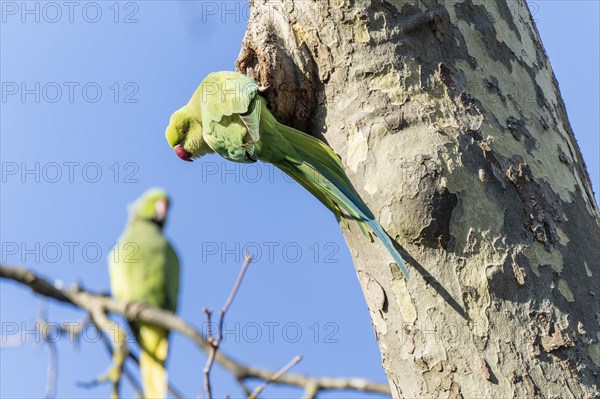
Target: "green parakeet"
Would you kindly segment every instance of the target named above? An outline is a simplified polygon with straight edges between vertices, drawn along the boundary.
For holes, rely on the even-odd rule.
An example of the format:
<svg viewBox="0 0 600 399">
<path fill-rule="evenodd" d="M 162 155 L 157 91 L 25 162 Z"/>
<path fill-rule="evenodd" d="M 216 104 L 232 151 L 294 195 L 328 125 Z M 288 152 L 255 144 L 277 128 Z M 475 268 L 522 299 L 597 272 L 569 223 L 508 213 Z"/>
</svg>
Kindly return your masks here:
<svg viewBox="0 0 600 399">
<path fill-rule="evenodd" d="M 408 277 L 408 272 L 401 257 L 387 234 L 355 190 L 345 173 L 339 158 L 329 146 L 314 137 L 279 123 L 266 106 L 266 100 L 261 96 L 259 84 L 245 75 L 235 72 L 218 72 L 207 75 L 186 105 L 173 113 L 166 131 L 167 141 L 181 159 L 189 161 L 209 153 L 216 153 L 231 161 L 246 163 L 260 160 L 274 165 L 290 176 L 311 193 L 340 219 L 346 217 L 356 220 L 363 232 L 370 237 L 371 230 L 383 242 L 404 274 Z"/>
<path fill-rule="evenodd" d="M 162 231 L 166 220 L 170 200 L 164 190 L 157 188 L 153 188 L 147 191 L 130 206 L 130 218 L 124 231 L 109 256 L 109 270 L 112 293 L 115 298 L 126 301 L 139 301 L 157 307 L 175 312 L 177 307 L 177 302 L 179 287 L 179 263 L 177 255 Z M 168 330 L 144 323 L 130 323 L 141 349 L 140 366 L 145 399 L 165 398 L 167 389 L 167 376 L 165 364 L 168 353 Z"/>
</svg>

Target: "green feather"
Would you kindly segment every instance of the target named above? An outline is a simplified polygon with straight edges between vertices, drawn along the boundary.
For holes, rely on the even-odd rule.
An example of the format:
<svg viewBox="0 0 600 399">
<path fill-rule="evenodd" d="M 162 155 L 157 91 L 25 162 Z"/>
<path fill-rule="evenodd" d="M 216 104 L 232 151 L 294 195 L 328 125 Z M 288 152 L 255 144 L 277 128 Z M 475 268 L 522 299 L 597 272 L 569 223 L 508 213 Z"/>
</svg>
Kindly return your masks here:
<svg viewBox="0 0 600 399">
<path fill-rule="evenodd" d="M 179 287 L 179 263 L 177 255 L 169 242 L 162 233 L 163 220 L 158 219 L 163 216 L 156 213 L 157 202 L 169 200 L 166 194 L 162 189 L 150 189 L 130 206 L 131 215 L 128 224 L 108 258 L 111 287 L 114 298 L 125 301 L 141 301 L 150 305 L 176 312 Z M 140 359 L 143 379 L 144 393 L 147 398 L 166 397 L 166 372 L 164 365 L 168 350 L 168 331 L 148 324 L 139 323 L 132 326 L 143 352 Z"/>
</svg>

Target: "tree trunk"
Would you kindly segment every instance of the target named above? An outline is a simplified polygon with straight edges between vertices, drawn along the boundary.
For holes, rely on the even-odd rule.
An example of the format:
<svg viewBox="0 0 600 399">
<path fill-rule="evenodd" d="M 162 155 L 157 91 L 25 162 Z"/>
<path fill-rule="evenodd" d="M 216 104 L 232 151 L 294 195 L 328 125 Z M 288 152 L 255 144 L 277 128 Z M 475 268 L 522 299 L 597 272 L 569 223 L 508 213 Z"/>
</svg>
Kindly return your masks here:
<svg viewBox="0 0 600 399">
<path fill-rule="evenodd" d="M 254 0 L 237 68 L 270 87 L 266 95 L 273 113 L 283 122 L 326 140 L 343 160 L 353 184 L 403 253 L 413 275 L 406 281 L 379 242 L 368 243 L 357 227 L 344 231 L 372 319 L 390 386 L 395 397 L 523 397 L 590 398 L 599 396 L 600 348 L 600 271 L 597 252 L 600 247 L 600 219 L 585 166 L 570 126 L 558 86 L 527 6 L 520 0 L 514 3 L 498 0 L 453 2 L 382 0 L 275 1 Z"/>
</svg>

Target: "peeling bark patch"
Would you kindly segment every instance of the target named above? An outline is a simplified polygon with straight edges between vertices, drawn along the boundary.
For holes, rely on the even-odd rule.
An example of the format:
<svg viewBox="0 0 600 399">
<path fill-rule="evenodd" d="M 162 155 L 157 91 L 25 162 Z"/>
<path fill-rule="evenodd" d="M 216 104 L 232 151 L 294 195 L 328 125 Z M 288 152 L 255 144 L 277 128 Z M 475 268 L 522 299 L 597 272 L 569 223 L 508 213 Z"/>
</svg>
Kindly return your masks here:
<svg viewBox="0 0 600 399">
<path fill-rule="evenodd" d="M 448 90 L 451 94 L 455 93 L 457 89 L 457 85 L 454 78 L 452 69 L 447 65 L 443 63 L 439 63 L 439 75 L 440 79 L 444 84 Z"/>
<path fill-rule="evenodd" d="M 368 140 L 366 136 L 353 124 L 348 130 L 348 147 L 346 158 L 346 162 L 353 172 L 356 172 L 359 164 L 367 159 L 368 151 Z"/>
<path fill-rule="evenodd" d="M 521 375 L 514 372 L 509 380 L 511 384 L 515 385 L 517 392 L 524 391 L 522 394 L 515 393 L 515 397 L 525 397 L 530 398 L 539 397 L 539 390 L 532 380 L 528 375 Z"/>
<path fill-rule="evenodd" d="M 482 5 L 474 5 L 471 0 L 455 4 L 456 16 L 472 24 L 475 28 L 481 34 L 481 38 L 489 57 L 495 61 L 499 61 L 507 68 L 509 72 L 512 72 L 512 61 L 517 60 L 515 54 L 506 43 L 498 41 L 496 30 L 494 26 L 494 19 Z"/>
<path fill-rule="evenodd" d="M 529 349 L 534 356 L 540 356 L 540 350 L 546 353 L 554 353 L 561 349 L 567 349 L 576 345 L 569 330 L 569 323 L 566 316 L 562 322 L 552 321 L 552 315 L 544 311 L 534 311 L 529 314 L 535 321 L 529 334 L 530 344 L 535 347 Z"/>
<path fill-rule="evenodd" d="M 520 161 L 520 157 L 512 157 L 511 164 L 505 172 L 506 177 L 515 187 L 528 216 L 528 229 L 532 232 L 535 239 L 546 245 L 547 249 L 559 240 L 556 231 L 556 223 L 564 221 L 564 217 L 559 210 L 561 203 L 548 184 L 544 183 L 539 183 L 535 181 L 530 167 L 527 163 Z"/>
<path fill-rule="evenodd" d="M 569 245 L 570 239 L 561 228 L 557 228 L 556 231 L 558 238 L 559 236 L 559 241 L 561 245 L 565 247 Z"/>
<path fill-rule="evenodd" d="M 549 266 L 558 273 L 562 272 L 564 265 L 564 260 L 560 251 L 556 249 L 547 250 L 545 246 L 538 242 L 533 242 L 531 246 L 527 247 L 524 251 L 524 255 L 529 259 L 529 263 L 534 274 L 539 277 L 540 275 L 539 267 L 545 267 Z"/>
<path fill-rule="evenodd" d="M 344 6 L 345 2 L 345 0 L 329 0 L 329 3 L 331 7 L 336 8 L 341 8 Z"/>
<path fill-rule="evenodd" d="M 450 232 L 450 223 L 452 214 L 458 203 L 458 195 L 450 192 L 445 186 L 445 180 L 440 173 L 441 165 L 437 162 L 432 162 L 432 157 L 428 155 L 416 154 L 413 160 L 401 163 L 396 161 L 397 168 L 402 172 L 397 174 L 399 187 L 402 194 L 401 198 L 391 197 L 392 204 L 401 202 L 404 210 L 402 218 L 394 220 L 394 224 L 399 227 L 393 233 L 405 236 L 415 243 L 437 249 L 449 249 L 453 247 L 455 239 Z M 428 134 L 420 136 L 412 136 L 419 139 L 413 141 L 409 144 L 417 145 L 421 139 L 426 143 L 432 142 Z M 390 192 L 388 188 L 379 183 L 380 193 Z M 396 156 L 394 153 L 387 154 L 380 151 L 379 155 L 383 158 Z M 377 166 L 380 170 L 385 167 L 386 163 L 378 162 Z M 379 182 L 378 178 L 369 180 Z M 395 139 L 392 137 L 387 137 L 390 141 Z M 386 176 L 376 172 L 378 176 Z"/>
<path fill-rule="evenodd" d="M 587 276 L 589 277 L 593 277 L 593 273 L 589 267 L 586 261 L 584 261 L 584 266 L 586 273 Z"/>
<path fill-rule="evenodd" d="M 476 364 L 476 369 L 478 370 L 480 374 L 485 380 L 490 381 L 492 380 L 492 373 L 490 368 L 487 362 L 484 358 L 479 358 Z"/>
<path fill-rule="evenodd" d="M 384 315 L 387 311 L 388 301 L 385 291 L 379 282 L 368 274 L 368 273 L 361 270 L 358 274 L 359 278 L 364 281 L 363 286 L 365 286 L 368 293 L 366 297 L 369 301 L 369 307 L 372 323 L 376 326 L 376 331 L 382 334 L 387 334 L 387 324 Z"/>
<path fill-rule="evenodd" d="M 456 194 L 451 193 L 445 188 L 441 190 L 433 192 L 430 200 L 426 202 L 429 206 L 428 213 L 430 217 L 429 224 L 421 229 L 418 239 L 419 243 L 431 247 L 440 247 L 444 249 L 451 248 L 454 240 L 450 234 L 450 222 L 452 217 L 452 213 L 458 202 L 458 198 Z"/>
<path fill-rule="evenodd" d="M 487 178 L 487 174 L 485 170 L 486 169 L 480 168 L 478 171 L 478 177 L 481 182 L 484 183 L 488 180 Z"/>
<path fill-rule="evenodd" d="M 498 9 L 500 17 L 505 21 L 511 30 L 517 37 L 519 41 L 522 41 L 521 35 L 514 21 L 514 18 L 508 5 L 510 2 L 502 1 L 496 1 L 495 4 Z"/>
<path fill-rule="evenodd" d="M 520 184 L 531 182 L 533 178 L 531 170 L 528 164 L 525 162 L 523 163 L 518 163 L 509 167 L 506 172 L 506 177 L 516 186 Z"/>
<path fill-rule="evenodd" d="M 542 349 L 546 352 L 552 352 L 557 350 L 561 348 L 566 348 L 574 346 L 574 343 L 567 330 L 568 325 L 566 326 L 556 323 L 554 323 L 553 328 L 549 331 L 549 335 L 542 336 L 540 340 L 540 344 Z"/>
<path fill-rule="evenodd" d="M 451 399 L 462 399 L 463 397 L 462 393 L 461 392 L 461 387 L 459 383 L 455 381 L 454 380 L 451 384 L 448 398 Z"/>
<path fill-rule="evenodd" d="M 399 105 L 403 104 L 407 96 L 407 88 L 403 84 L 401 78 L 400 73 L 392 68 L 385 68 L 383 71 L 375 75 L 369 84 L 371 90 L 381 91 L 387 95 L 392 105 Z M 407 76 L 418 71 L 406 71 Z"/>
<path fill-rule="evenodd" d="M 466 271 L 463 269 L 459 271 L 459 280 L 461 280 L 462 301 L 469 317 L 469 322 L 471 326 L 472 333 L 478 336 L 483 337 L 488 334 L 489 321 L 486 313 L 487 307 L 489 307 L 490 302 L 489 289 L 485 277 L 471 271 L 471 275 L 463 274 Z"/>
<path fill-rule="evenodd" d="M 561 147 L 562 146 L 558 146 L 559 160 L 567 165 L 571 165 L 571 161 L 568 157 L 564 152 Z"/>
<path fill-rule="evenodd" d="M 386 307 L 387 299 L 384 289 L 375 279 L 369 277 L 369 280 L 367 284 L 367 289 L 373 294 L 371 298 L 374 298 L 374 303 L 375 307 L 381 311 L 385 311 Z"/>
<path fill-rule="evenodd" d="M 567 282 L 563 279 L 560 279 L 558 283 L 558 289 L 561 294 L 566 298 L 568 302 L 575 302 L 575 300 L 574 295 L 569 286 Z"/>
<path fill-rule="evenodd" d="M 493 76 L 491 76 L 488 80 L 487 77 L 484 81 L 484 84 L 489 94 L 495 94 L 500 98 L 503 103 L 506 103 L 506 97 L 502 92 L 499 86 L 499 83 L 497 78 Z"/>
<path fill-rule="evenodd" d="M 525 272 L 523 268 L 522 268 L 517 264 L 513 262 L 512 265 L 513 272 L 516 280 L 519 285 L 522 286 L 525 284 Z"/>
<path fill-rule="evenodd" d="M 526 127 L 525 128 L 526 123 L 523 119 L 519 120 L 513 117 L 509 117 L 507 121 L 507 126 L 509 130 L 515 139 L 519 141 L 522 141 L 524 145 L 527 152 L 531 154 L 533 150 L 539 147 L 537 140 L 530 134 Z"/>
<path fill-rule="evenodd" d="M 355 40 L 360 43 L 368 43 L 371 39 L 369 32 L 368 25 L 369 23 L 368 18 L 365 14 L 360 16 L 357 16 L 354 22 L 353 27 L 353 35 Z"/>
<path fill-rule="evenodd" d="M 600 341 L 600 334 L 599 332 L 597 341 L 596 342 L 591 342 L 588 347 L 588 353 L 590 357 L 596 366 L 600 367 L 600 342 L 598 342 L 599 339 Z"/>
<path fill-rule="evenodd" d="M 406 280 L 402 277 L 401 273 L 396 265 L 392 265 L 392 270 L 391 271 L 394 276 L 392 280 L 391 286 L 396 298 L 402 317 L 403 323 L 414 323 L 417 319 L 417 312 L 410 294 L 406 285 Z"/>
</svg>

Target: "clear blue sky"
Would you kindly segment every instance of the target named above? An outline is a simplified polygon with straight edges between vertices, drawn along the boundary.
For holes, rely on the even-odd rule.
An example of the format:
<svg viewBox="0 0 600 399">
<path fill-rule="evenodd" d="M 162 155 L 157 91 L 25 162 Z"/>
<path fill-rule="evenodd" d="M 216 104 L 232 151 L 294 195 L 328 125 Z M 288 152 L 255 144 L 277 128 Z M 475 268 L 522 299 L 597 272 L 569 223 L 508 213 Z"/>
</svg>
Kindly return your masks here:
<svg viewBox="0 0 600 399">
<path fill-rule="evenodd" d="M 71 9 L 58 1 L 59 8 L 36 2 L 25 3 L 35 14 L 24 13 L 21 2 L 2 2 L 1 38 L 1 150 L 3 173 L 1 200 L 1 237 L 3 261 L 29 266 L 44 275 L 68 283 L 79 280 L 88 289 L 109 290 L 105 259 L 109 249 L 126 222 L 126 205 L 151 185 L 163 186 L 172 194 L 173 206 L 166 232 L 178 248 L 183 268 L 180 314 L 200 328 L 203 322 L 202 307 L 220 309 L 237 275 L 244 247 L 261 256 L 251 268 L 227 319 L 228 334 L 222 349 L 243 362 L 278 369 L 299 353 L 306 357 L 293 371 L 319 375 L 364 377 L 383 382 L 385 378 L 368 313 L 348 251 L 334 218 L 314 199 L 271 167 L 234 165 L 213 157 L 192 165 L 180 161 L 165 143 L 164 128 L 172 111 L 185 103 L 201 79 L 211 71 L 233 69 L 245 28 L 246 4 L 226 2 L 236 12 L 211 14 L 222 2 L 190 2 L 140 1 L 114 6 L 114 2 L 78 3 Z M 597 190 L 599 183 L 599 159 L 598 2 L 541 1 L 531 3 L 544 43 L 557 76 L 575 133 Z M 7 398 L 43 396 L 48 355 L 47 349 L 31 343 L 1 350 L 0 396 Z M 59 342 L 59 397 L 95 398 L 108 396 L 108 386 L 84 391 L 75 382 L 88 380 L 103 372 L 110 362 L 101 345 L 85 342 L 76 348 L 65 338 Z M 0 286 L 2 333 L 33 328 L 41 301 L 20 287 L 2 282 Z M 196 397 L 202 386 L 203 354 L 179 335 L 172 336 L 171 379 L 188 397 Z M 231 376 L 217 367 L 212 378 L 216 397 L 242 394 Z M 81 320 L 83 313 L 50 304 L 50 318 L 58 321 Z M 266 396 L 298 397 L 299 391 L 269 387 Z M 330 393 L 322 397 L 348 397 L 348 394 Z"/>
</svg>

